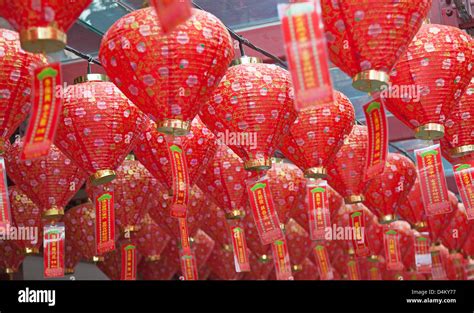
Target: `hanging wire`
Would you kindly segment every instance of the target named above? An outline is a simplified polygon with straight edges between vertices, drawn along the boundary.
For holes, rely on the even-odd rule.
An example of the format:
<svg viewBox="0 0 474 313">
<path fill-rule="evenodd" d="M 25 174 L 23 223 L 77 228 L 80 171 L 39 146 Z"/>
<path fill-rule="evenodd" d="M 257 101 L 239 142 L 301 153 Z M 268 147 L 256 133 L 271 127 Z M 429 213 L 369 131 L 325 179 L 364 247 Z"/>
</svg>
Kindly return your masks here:
<svg viewBox="0 0 474 313">
<path fill-rule="evenodd" d="M 242 42 L 239 41 L 239 49 L 242 57 L 245 56 L 245 52 Z"/>
<path fill-rule="evenodd" d="M 87 54 L 81 52 L 76 49 L 69 46 L 67 46 L 63 49 L 70 52 L 83 59 L 89 61 L 87 62 L 92 63 L 102 66 L 102 64 L 98 60 Z"/>
</svg>

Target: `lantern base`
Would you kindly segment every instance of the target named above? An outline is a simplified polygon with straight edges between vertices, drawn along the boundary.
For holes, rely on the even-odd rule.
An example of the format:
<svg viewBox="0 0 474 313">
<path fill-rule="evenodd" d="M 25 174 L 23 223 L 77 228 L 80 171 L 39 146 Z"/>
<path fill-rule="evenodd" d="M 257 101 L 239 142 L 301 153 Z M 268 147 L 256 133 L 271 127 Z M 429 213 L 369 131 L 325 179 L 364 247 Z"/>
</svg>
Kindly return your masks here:
<svg viewBox="0 0 474 313">
<path fill-rule="evenodd" d="M 188 122 L 177 119 L 167 119 L 157 123 L 157 130 L 162 133 L 164 134 L 176 136 L 183 136 L 187 135 L 190 131 L 190 126 L 192 125 Z"/>
<path fill-rule="evenodd" d="M 12 268 L 6 268 L 5 271 L 6 274 L 13 274 L 17 272 Z"/>
<path fill-rule="evenodd" d="M 93 256 L 91 260 L 91 261 L 95 263 L 102 262 L 104 261 L 104 257 L 102 256 Z"/>
<path fill-rule="evenodd" d="M 327 176 L 327 172 L 326 168 L 322 167 L 313 167 L 305 170 L 304 174 L 306 178 L 312 178 L 316 179 L 320 178 L 324 178 Z"/>
<path fill-rule="evenodd" d="M 125 227 L 124 232 L 125 233 L 127 233 L 138 232 L 139 228 L 139 226 L 135 225 L 129 225 Z"/>
<path fill-rule="evenodd" d="M 52 206 L 50 209 L 46 210 L 43 214 L 43 218 L 53 220 L 60 219 L 63 215 L 64 217 L 64 208 L 56 206 Z"/>
<path fill-rule="evenodd" d="M 417 223 L 414 226 L 416 230 L 420 230 L 426 228 L 428 226 L 426 222 L 422 221 Z"/>
<path fill-rule="evenodd" d="M 108 76 L 107 76 L 103 74 L 87 74 L 84 76 L 80 76 L 75 78 L 73 82 L 75 83 L 73 84 L 78 84 L 86 82 L 108 82 L 109 80 Z"/>
<path fill-rule="evenodd" d="M 34 247 L 32 248 L 26 247 L 24 251 L 25 255 L 32 255 L 39 254 L 39 248 Z"/>
<path fill-rule="evenodd" d="M 272 165 L 272 163 L 271 159 L 265 158 L 261 158 L 257 159 L 252 159 L 244 162 L 244 166 L 245 170 L 254 171 L 264 171 L 270 169 Z"/>
<path fill-rule="evenodd" d="M 296 264 L 292 266 L 292 272 L 294 273 L 301 272 L 303 270 L 303 266 L 300 264 Z"/>
<path fill-rule="evenodd" d="M 373 70 L 367 70 L 356 74 L 353 78 L 353 84 L 352 84 L 354 88 L 364 92 L 373 92 L 380 91 L 383 87 L 388 85 L 389 81 L 389 74 L 383 71 Z"/>
<path fill-rule="evenodd" d="M 455 148 L 451 150 L 451 154 L 456 158 L 465 156 L 473 152 L 474 152 L 474 145 L 470 144 L 472 145 L 466 145 Z"/>
<path fill-rule="evenodd" d="M 268 256 L 265 254 L 262 255 L 258 257 L 258 261 L 261 263 L 265 263 L 264 264 L 269 262 L 270 260 L 269 256 Z"/>
<path fill-rule="evenodd" d="M 362 202 L 366 199 L 365 198 L 363 195 L 353 195 L 349 196 L 344 198 L 346 204 L 354 204 Z"/>
<path fill-rule="evenodd" d="M 239 65 L 244 64 L 252 64 L 263 63 L 262 59 L 261 59 L 257 57 L 242 56 L 242 57 L 236 59 L 231 62 L 231 66 Z"/>
<path fill-rule="evenodd" d="M 384 216 L 380 219 L 379 218 L 379 223 L 382 224 L 388 224 L 392 222 L 396 221 L 396 216 L 392 214 L 388 214 Z"/>
<path fill-rule="evenodd" d="M 234 220 L 243 218 L 245 216 L 245 212 L 242 210 L 232 210 L 232 211 L 225 214 L 226 219 L 230 220 Z"/>
<path fill-rule="evenodd" d="M 444 126 L 440 124 L 434 123 L 430 123 L 417 127 L 415 131 L 415 136 L 417 139 L 428 140 L 437 140 L 443 138 L 444 134 Z"/>
<path fill-rule="evenodd" d="M 151 256 L 147 256 L 145 259 L 146 262 L 155 262 L 160 260 L 161 259 L 160 255 L 149 255 Z"/>
<path fill-rule="evenodd" d="M 112 170 L 107 169 L 103 170 L 99 170 L 91 176 L 90 177 L 90 181 L 92 185 L 96 186 L 108 183 L 112 181 L 116 178 L 116 172 Z"/>
<path fill-rule="evenodd" d="M 70 275 L 75 273 L 75 269 L 73 268 L 65 268 L 65 275 Z"/>
<path fill-rule="evenodd" d="M 234 251 L 233 250 L 232 246 L 228 244 L 224 244 L 222 247 L 223 251 L 230 252 Z"/>
<path fill-rule="evenodd" d="M 67 39 L 66 33 L 59 29 L 55 27 L 47 26 L 49 27 L 31 27 L 25 30 L 20 33 L 20 40 L 22 49 L 29 52 L 36 53 L 50 53 L 60 51 L 64 49 L 66 45 Z"/>
<path fill-rule="evenodd" d="M 377 262 L 378 260 L 378 256 L 376 255 L 372 255 L 368 257 L 368 260 L 372 262 Z"/>
</svg>

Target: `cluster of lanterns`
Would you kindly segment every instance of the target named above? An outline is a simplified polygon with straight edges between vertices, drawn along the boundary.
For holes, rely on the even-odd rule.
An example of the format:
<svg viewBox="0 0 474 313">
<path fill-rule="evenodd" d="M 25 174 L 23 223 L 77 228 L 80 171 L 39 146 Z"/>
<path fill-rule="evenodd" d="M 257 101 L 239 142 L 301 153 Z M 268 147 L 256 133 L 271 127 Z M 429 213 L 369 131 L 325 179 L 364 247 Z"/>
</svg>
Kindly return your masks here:
<svg viewBox="0 0 474 313">
<path fill-rule="evenodd" d="M 387 153 L 376 176 L 367 174 L 374 126 L 357 125 L 352 103 L 343 93 L 333 91 L 333 100 L 297 112 L 291 72 L 246 55 L 235 60 L 232 41 L 224 25 L 213 14 L 193 9 L 189 18 L 171 30 L 162 23 L 154 7 L 137 10 L 119 19 L 104 35 L 99 55 L 107 76 L 89 73 L 79 79 L 63 93 L 54 140 L 44 156 L 29 158 L 22 155 L 27 139 L 11 136 L 32 110 L 32 94 L 38 92 L 30 83 L 32 70 L 48 65 L 43 54 L 64 48 L 67 30 L 90 1 L 72 1 L 66 5 L 51 1 L 40 1 L 30 7 L 19 1 L 0 1 L 1 13 L 18 32 L 0 29 L 0 149 L 11 184 L 1 212 L 11 211 L 11 225 L 35 227 L 41 230 L 40 240 L 34 244 L 27 241 L 0 241 L 0 269 L 8 273 L 17 271 L 26 254 L 43 253 L 51 277 L 73 272 L 78 261 L 93 261 L 110 279 L 224 279 L 378 280 L 405 279 L 466 279 L 474 264 L 473 163 L 474 150 L 472 65 L 473 61 L 472 37 L 454 27 L 422 23 L 430 8 L 431 0 L 404 2 L 381 0 L 362 3 L 348 0 L 321 2 L 329 59 L 353 78 L 353 87 L 373 94 L 394 115 L 413 130 L 417 139 L 440 140 L 442 155 L 471 180 L 463 185 L 463 204 L 449 191 L 444 210 L 434 214 L 427 208 L 426 189 L 435 184 L 443 185 L 444 176 L 435 182 L 430 168 L 422 168 L 400 153 Z M 416 92 L 390 97 L 380 91 L 390 85 L 417 87 Z M 89 201 L 68 209 L 68 203 L 84 184 Z M 50 230 L 59 226 L 60 237 Z M 280 151 L 286 159 L 274 157 Z M 52 251 L 51 242 L 60 242 Z M 53 258 L 58 248 L 63 254 Z M 437 154 L 435 149 L 423 157 Z"/>
</svg>

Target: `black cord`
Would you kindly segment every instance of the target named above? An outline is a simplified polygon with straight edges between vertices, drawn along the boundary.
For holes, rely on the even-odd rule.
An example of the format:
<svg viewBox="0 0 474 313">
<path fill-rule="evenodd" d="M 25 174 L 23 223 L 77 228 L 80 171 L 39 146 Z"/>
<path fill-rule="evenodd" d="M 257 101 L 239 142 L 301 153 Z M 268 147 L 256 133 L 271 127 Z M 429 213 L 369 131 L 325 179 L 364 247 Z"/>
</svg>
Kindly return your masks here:
<svg viewBox="0 0 474 313">
<path fill-rule="evenodd" d="M 245 56 L 245 52 L 242 42 L 239 41 L 239 49 L 242 57 Z"/>
<path fill-rule="evenodd" d="M 91 56 L 81 52 L 67 45 L 64 49 L 65 50 L 73 53 L 79 57 L 89 62 L 87 63 L 91 63 L 101 66 L 103 65 L 96 59 Z"/>
</svg>

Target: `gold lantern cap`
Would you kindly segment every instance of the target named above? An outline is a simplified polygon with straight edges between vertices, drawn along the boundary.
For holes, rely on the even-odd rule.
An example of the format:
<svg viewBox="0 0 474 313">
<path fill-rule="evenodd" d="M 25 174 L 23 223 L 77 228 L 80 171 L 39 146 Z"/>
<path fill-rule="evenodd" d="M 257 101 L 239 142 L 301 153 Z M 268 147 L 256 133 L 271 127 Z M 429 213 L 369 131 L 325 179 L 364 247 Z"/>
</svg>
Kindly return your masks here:
<svg viewBox="0 0 474 313">
<path fill-rule="evenodd" d="M 112 181 L 116 178 L 116 174 L 114 170 L 106 169 L 102 170 L 99 170 L 95 173 L 89 177 L 91 184 L 95 186 L 96 186 L 108 183 Z"/>
<path fill-rule="evenodd" d="M 346 204 L 354 204 L 359 203 L 365 201 L 365 197 L 362 195 L 352 195 L 344 198 Z"/>
<path fill-rule="evenodd" d="M 183 121 L 178 119 L 166 119 L 161 121 L 157 122 L 157 130 L 162 133 L 167 135 L 178 136 L 183 136 L 187 135 L 190 131 L 191 123 L 187 121 Z"/>
<path fill-rule="evenodd" d="M 31 27 L 21 31 L 20 34 L 20 40 L 22 49 L 29 52 L 36 53 L 50 53 L 60 51 L 64 49 L 66 45 L 67 40 L 67 36 L 65 32 L 56 27 L 50 26 L 45 27 Z"/>
<path fill-rule="evenodd" d="M 78 84 L 88 82 L 108 82 L 109 80 L 108 76 L 104 74 L 92 73 L 90 73 L 85 75 L 76 77 L 74 80 L 74 84 Z"/>
<path fill-rule="evenodd" d="M 63 207 L 59 207 L 55 205 L 54 205 L 44 212 L 43 213 L 43 218 L 51 220 L 55 220 L 60 219 L 63 215 L 64 217 L 64 209 Z"/>
<path fill-rule="evenodd" d="M 437 140 L 443 138 L 445 130 L 444 125 L 436 123 L 430 123 L 423 125 L 416 128 L 415 132 L 415 136 L 417 139 L 428 140 Z"/>
<path fill-rule="evenodd" d="M 373 70 L 369 70 L 363 71 L 357 74 L 353 78 L 353 84 L 352 84 L 354 88 L 364 92 L 373 92 L 380 91 L 383 87 L 388 85 L 389 81 L 389 75 L 387 72 L 371 69 Z"/>
<path fill-rule="evenodd" d="M 261 58 L 255 57 L 245 56 L 241 56 L 241 57 L 236 59 L 232 61 L 231 66 L 239 65 L 244 64 L 254 64 L 263 63 L 263 61 Z"/>
<path fill-rule="evenodd" d="M 313 167 L 309 168 L 304 171 L 304 174 L 306 178 L 312 178 L 316 179 L 321 178 L 325 178 L 327 175 L 327 170 L 325 167 L 319 166 L 321 167 Z"/>
</svg>

